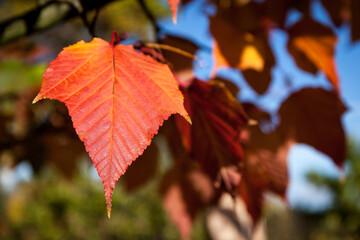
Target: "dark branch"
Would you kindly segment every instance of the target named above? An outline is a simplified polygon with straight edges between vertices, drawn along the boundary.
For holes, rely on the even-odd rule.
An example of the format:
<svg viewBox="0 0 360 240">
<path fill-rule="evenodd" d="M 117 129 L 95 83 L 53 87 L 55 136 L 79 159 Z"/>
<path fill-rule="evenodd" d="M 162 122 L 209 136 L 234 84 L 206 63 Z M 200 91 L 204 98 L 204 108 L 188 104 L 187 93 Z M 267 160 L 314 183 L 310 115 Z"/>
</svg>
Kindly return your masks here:
<svg viewBox="0 0 360 240">
<path fill-rule="evenodd" d="M 102 1 L 99 1 L 99 6 L 96 8 L 94 17 L 93 18 L 91 23 L 90 24 L 90 29 L 89 27 L 90 35 L 91 33 L 94 37 L 96 36 L 95 32 L 95 28 L 98 16 L 99 16 L 100 11 L 102 3 Z"/>
<path fill-rule="evenodd" d="M 151 12 L 144 0 L 138 0 L 139 3 L 143 11 L 147 17 L 150 21 L 153 26 L 156 36 L 156 42 L 159 42 L 159 34 L 161 29 L 157 23 L 157 21 L 153 14 Z"/>
<path fill-rule="evenodd" d="M 30 35 L 36 32 L 42 31 L 52 27 L 57 24 L 62 23 L 68 20 L 76 17 L 80 17 L 83 19 L 82 15 L 86 16 L 88 12 L 95 10 L 95 15 L 91 22 L 88 22 L 86 17 L 86 22 L 83 24 L 88 28 L 91 35 L 95 35 L 95 25 L 100 9 L 106 5 L 112 2 L 119 1 L 117 0 L 99 0 L 97 4 L 86 4 L 84 0 L 83 10 L 81 13 L 71 2 L 54 0 L 45 3 L 38 6 L 34 9 L 17 16 L 8 19 L 0 23 L 0 45 L 3 45 L 24 36 Z M 38 21 L 42 11 L 48 7 L 57 6 L 68 6 L 68 10 L 64 12 L 62 17 L 60 17 L 44 26 L 40 27 L 37 26 Z M 6 29 L 16 22 L 23 22 L 26 27 L 26 31 L 10 37 L 4 40 L 4 36 Z"/>
<path fill-rule="evenodd" d="M 83 23 L 87 28 L 89 32 L 89 33 L 92 37 L 96 37 L 95 28 L 96 23 L 101 7 L 102 9 L 103 4 L 103 0 L 83 1 L 85 0 L 81 1 L 81 2 L 83 9 L 83 10 L 80 15 L 81 19 L 82 19 Z M 92 20 L 90 22 L 88 19 L 88 12 L 92 10 L 95 9 L 95 14 Z"/>
</svg>

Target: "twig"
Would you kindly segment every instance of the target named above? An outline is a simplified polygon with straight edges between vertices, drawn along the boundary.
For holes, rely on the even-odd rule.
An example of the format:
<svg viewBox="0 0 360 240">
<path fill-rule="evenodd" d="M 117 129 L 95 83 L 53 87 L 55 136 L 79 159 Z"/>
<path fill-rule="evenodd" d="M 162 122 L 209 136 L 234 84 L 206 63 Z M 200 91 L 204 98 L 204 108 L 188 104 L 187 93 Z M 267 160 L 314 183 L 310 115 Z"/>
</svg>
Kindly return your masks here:
<svg viewBox="0 0 360 240">
<path fill-rule="evenodd" d="M 102 0 L 98 0 L 98 2 L 97 6 L 95 10 L 95 14 L 91 22 L 88 19 L 88 14 L 89 10 L 87 7 L 86 9 L 84 5 L 83 4 L 83 8 L 80 14 L 81 20 L 82 18 L 83 23 L 86 27 L 87 28 L 89 33 L 92 37 L 96 37 L 95 28 L 96 23 L 100 10 L 102 6 Z"/>
<path fill-rule="evenodd" d="M 102 6 L 102 2 L 103 1 L 99 0 L 99 4 L 95 11 L 95 14 L 90 25 L 90 30 L 89 30 L 91 35 L 94 37 L 96 36 L 95 32 L 95 28 L 96 24 L 100 11 L 100 10 Z"/>
<path fill-rule="evenodd" d="M 166 50 L 177 53 L 184 56 L 192 59 L 196 59 L 196 60 L 200 59 L 200 58 L 192 54 L 178 48 L 170 46 L 165 44 L 151 43 L 146 43 L 144 44 L 146 47 L 153 48 L 158 48 Z"/>
<path fill-rule="evenodd" d="M 153 14 L 151 12 L 144 0 L 138 0 L 139 3 L 143 11 L 151 23 L 154 29 L 156 37 L 156 42 L 159 42 L 160 38 L 159 39 L 159 34 L 161 30 L 160 26 L 157 23 L 157 21 Z"/>
</svg>

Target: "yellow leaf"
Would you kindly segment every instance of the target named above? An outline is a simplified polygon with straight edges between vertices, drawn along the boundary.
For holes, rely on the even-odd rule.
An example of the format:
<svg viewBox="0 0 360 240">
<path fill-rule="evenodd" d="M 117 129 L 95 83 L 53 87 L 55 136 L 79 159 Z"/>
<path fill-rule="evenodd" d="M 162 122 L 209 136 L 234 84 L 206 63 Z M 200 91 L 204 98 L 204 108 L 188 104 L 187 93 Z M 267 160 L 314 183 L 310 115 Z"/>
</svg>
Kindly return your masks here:
<svg viewBox="0 0 360 240">
<path fill-rule="evenodd" d="M 239 69 L 244 70 L 249 69 L 253 69 L 259 72 L 263 70 L 265 62 L 264 61 L 264 60 L 256 48 L 252 45 L 247 45 L 240 56 L 239 66 Z"/>
</svg>

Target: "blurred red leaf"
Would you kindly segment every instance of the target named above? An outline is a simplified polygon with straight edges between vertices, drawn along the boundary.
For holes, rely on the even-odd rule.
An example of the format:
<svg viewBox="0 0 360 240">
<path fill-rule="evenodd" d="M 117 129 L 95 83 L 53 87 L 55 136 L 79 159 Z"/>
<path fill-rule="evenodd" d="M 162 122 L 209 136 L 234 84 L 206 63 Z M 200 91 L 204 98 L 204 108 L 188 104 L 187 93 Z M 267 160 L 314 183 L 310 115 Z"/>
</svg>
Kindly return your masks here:
<svg viewBox="0 0 360 240">
<path fill-rule="evenodd" d="M 268 0 L 264 2 L 266 10 L 268 17 L 274 22 L 281 28 L 283 28 L 284 27 L 288 9 L 290 8 L 291 2 L 292 1 L 284 0 Z"/>
<path fill-rule="evenodd" d="M 338 166 L 342 166 L 345 160 L 346 148 L 345 135 L 341 120 L 342 115 L 346 110 L 346 108 L 335 92 L 330 92 L 321 88 L 306 88 L 293 93 L 292 93 L 290 97 L 283 102 L 278 112 L 281 122 L 280 121 L 279 132 L 284 138 L 293 139 L 297 142 L 307 144 L 324 153 L 330 157 Z"/>
<path fill-rule="evenodd" d="M 124 184 L 126 190 L 129 192 L 135 191 L 150 181 L 153 176 L 155 175 L 158 165 L 159 149 L 155 142 L 153 142 L 144 150 L 143 154 L 138 157 L 135 162 L 131 164 L 127 170 L 126 174 L 122 177 L 120 181 Z"/>
<path fill-rule="evenodd" d="M 238 189 L 240 195 L 244 200 L 248 210 L 255 221 L 260 217 L 262 209 L 263 193 L 269 191 L 276 193 L 284 197 L 288 182 L 287 159 L 288 151 L 294 143 L 305 143 L 330 156 L 337 165 L 341 166 L 345 159 L 345 137 L 343 128 L 341 122 L 341 117 L 346 109 L 336 93 L 327 91 L 320 88 L 306 88 L 294 93 L 282 103 L 278 113 L 281 121 L 277 128 L 272 127 L 271 118 L 269 114 L 252 104 L 246 103 L 243 105 L 248 115 L 253 119 L 258 120 L 258 125 L 246 127 L 242 132 L 242 141 L 245 154 L 241 171 L 241 180 Z M 272 129 L 269 133 L 264 133 L 261 128 Z"/>
<path fill-rule="evenodd" d="M 169 186 L 163 194 L 163 205 L 171 220 L 175 225 L 178 229 L 183 240 L 184 239 L 189 239 L 191 233 L 192 225 L 192 217 L 187 208 L 184 198 L 184 194 L 181 188 L 178 183 L 174 183 L 174 184 Z M 194 193 L 189 193 L 192 194 Z"/>
<path fill-rule="evenodd" d="M 191 232 L 193 220 L 196 216 L 196 214 L 208 204 L 215 201 L 215 191 L 212 183 L 208 176 L 202 172 L 194 165 L 193 165 L 188 161 L 183 161 L 182 164 L 177 164 L 167 172 L 161 182 L 161 186 L 160 190 L 162 197 L 164 207 L 170 218 L 174 223 L 178 229 L 183 239 L 189 239 Z"/>
<path fill-rule="evenodd" d="M 287 47 L 289 52 L 293 57 L 298 66 L 305 71 L 315 74 L 318 69 L 323 71 L 336 90 L 339 91 L 339 83 L 334 58 L 335 46 L 337 38 L 331 29 L 309 18 L 303 18 L 292 26 L 288 31 L 289 35 L 289 39 Z"/>
<path fill-rule="evenodd" d="M 356 0 L 351 0 L 350 4 L 351 18 L 351 31 L 352 41 L 354 41 L 354 42 L 360 39 L 360 17 L 359 13 L 360 9 L 360 1 Z"/>
<path fill-rule="evenodd" d="M 283 138 L 276 128 L 269 133 L 265 133 L 261 130 L 261 126 L 265 124 L 271 124 L 270 115 L 254 105 L 249 103 L 245 103 L 244 108 L 251 118 L 258 120 L 258 125 L 248 126 L 243 132 L 243 146 L 245 151 L 244 164 L 242 172 L 240 184 L 238 188 L 239 193 L 246 204 L 248 211 L 256 223 L 262 213 L 263 192 L 270 191 L 284 197 L 288 183 L 287 156 L 290 147 L 294 144 L 294 140 L 287 138 Z"/>
<path fill-rule="evenodd" d="M 238 166 L 243 156 L 243 151 L 240 142 L 240 131 L 246 124 L 248 119 L 241 105 L 231 94 L 225 87 L 225 85 L 214 81 L 208 82 L 204 82 L 195 78 L 189 88 L 181 88 L 185 98 L 184 103 L 185 107 L 189 114 L 192 120 L 192 125 L 188 124 L 180 118 L 176 118 L 178 126 L 183 137 L 184 142 L 187 149 L 195 160 L 198 161 L 203 170 L 214 179 L 217 177 L 218 172 L 221 167 L 231 165 Z"/>
<path fill-rule="evenodd" d="M 109 216 L 111 209 L 111 200 L 113 189 L 118 178 L 125 172 L 127 168 L 144 150 L 150 143 L 152 138 L 164 120 L 174 113 L 179 113 L 188 120 L 190 120 L 183 106 L 183 97 L 171 72 L 167 66 L 157 62 L 150 57 L 136 51 L 131 46 L 119 45 L 113 46 L 101 39 L 95 37 L 92 42 L 88 43 L 81 41 L 64 49 L 50 65 L 44 74 L 42 87 L 34 102 L 44 98 L 56 99 L 65 103 L 72 118 L 73 124 L 78 135 L 83 142 L 102 180 L 105 192 L 107 207 Z"/>
<path fill-rule="evenodd" d="M 171 63 L 171 69 L 176 72 L 182 71 L 185 70 L 192 69 L 192 65 L 193 61 L 192 59 L 171 51 L 163 51 L 163 55 L 168 62 Z M 165 38 L 161 39 L 160 42 L 167 45 L 180 49 L 194 55 L 197 50 L 198 50 L 198 46 L 196 45 L 192 42 L 184 38 L 176 36 L 168 35 L 166 35 Z"/>
<path fill-rule="evenodd" d="M 310 10 L 310 0 L 290 0 L 292 1 L 286 0 L 265 0 L 264 3 L 266 11 L 266 14 L 272 21 L 273 22 L 277 24 L 277 27 L 284 28 L 286 19 L 290 9 L 295 9 L 304 14 L 304 15 L 308 15 Z"/>
<path fill-rule="evenodd" d="M 221 77 L 217 77 L 212 80 L 215 82 L 219 82 L 219 83 L 224 85 L 225 88 L 229 91 L 232 96 L 236 98 L 240 90 L 236 84 L 229 80 Z"/>
<path fill-rule="evenodd" d="M 268 191 L 275 193 L 284 198 L 288 184 L 287 154 L 294 141 L 288 140 L 287 142 L 283 143 L 274 151 L 263 148 L 250 148 L 244 147 L 246 152 L 243 170 L 241 174 L 241 180 L 238 189 L 240 196 L 243 198 L 249 212 L 255 222 L 259 219 L 262 211 L 263 194 Z"/>
<path fill-rule="evenodd" d="M 343 21 L 342 12 L 345 5 L 345 1 L 341 0 L 330 0 L 332 1 L 326 0 L 321 0 L 322 5 L 324 6 L 328 13 L 331 19 L 335 26 L 339 27 L 341 25 Z"/>
<path fill-rule="evenodd" d="M 244 179 L 241 180 L 241 182 L 238 187 L 238 192 L 240 196 L 243 200 L 246 206 L 247 210 L 251 217 L 254 223 L 256 223 L 259 219 L 261 215 L 262 211 L 263 199 L 263 189 L 259 189 L 257 188 L 248 181 L 249 177 L 246 176 L 248 175 L 243 175 Z"/>
</svg>

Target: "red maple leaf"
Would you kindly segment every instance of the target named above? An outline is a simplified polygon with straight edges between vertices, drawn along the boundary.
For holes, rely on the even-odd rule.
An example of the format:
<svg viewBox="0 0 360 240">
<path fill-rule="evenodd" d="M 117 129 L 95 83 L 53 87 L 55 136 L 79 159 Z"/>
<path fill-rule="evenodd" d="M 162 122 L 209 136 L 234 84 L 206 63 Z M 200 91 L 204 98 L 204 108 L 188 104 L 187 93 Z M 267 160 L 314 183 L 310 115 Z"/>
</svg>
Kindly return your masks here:
<svg viewBox="0 0 360 240">
<path fill-rule="evenodd" d="M 34 100 L 34 103 L 43 98 L 56 99 L 65 103 L 72 118 L 73 124 L 78 135 L 83 142 L 101 178 L 105 191 L 108 213 L 110 217 L 112 195 L 115 184 L 119 177 L 124 174 L 127 168 L 144 150 L 150 143 L 153 135 L 157 133 L 159 127 L 172 113 L 179 113 L 189 121 L 189 117 L 183 106 L 183 97 L 168 66 L 157 62 L 150 57 L 138 52 L 132 46 L 120 45 L 113 46 L 100 38 L 95 38 L 90 43 L 80 42 L 64 49 L 45 71 L 41 90 Z"/>
</svg>

